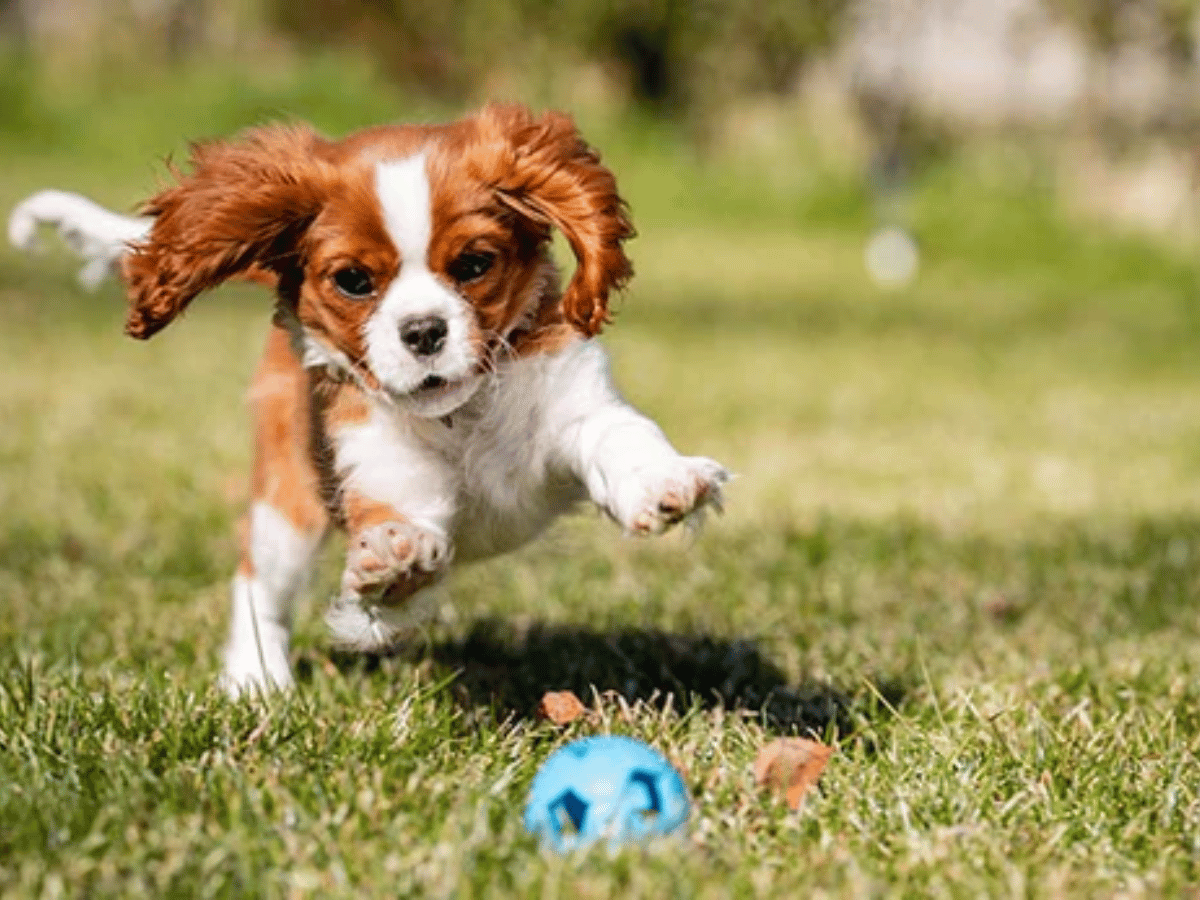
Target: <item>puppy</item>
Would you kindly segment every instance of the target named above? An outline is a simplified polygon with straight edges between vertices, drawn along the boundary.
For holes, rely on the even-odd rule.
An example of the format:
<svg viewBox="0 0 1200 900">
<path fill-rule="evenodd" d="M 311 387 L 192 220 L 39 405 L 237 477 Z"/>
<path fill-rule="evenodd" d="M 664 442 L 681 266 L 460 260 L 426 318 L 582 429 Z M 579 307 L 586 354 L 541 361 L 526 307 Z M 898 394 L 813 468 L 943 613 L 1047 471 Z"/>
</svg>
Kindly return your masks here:
<svg viewBox="0 0 1200 900">
<path fill-rule="evenodd" d="M 381 125 L 333 142 L 300 125 L 270 125 L 192 148 L 190 170 L 146 203 L 141 217 L 116 215 L 77 195 L 47 190 L 16 207 L 8 224 L 14 244 L 29 246 L 39 223 L 53 224 L 89 261 L 81 277 L 94 283 L 110 265 L 120 273 L 130 297 L 126 332 L 147 339 L 175 319 L 197 295 L 229 279 L 252 279 L 275 289 L 274 320 L 250 393 L 254 424 L 252 496 L 233 585 L 231 630 L 224 661 L 224 682 L 232 693 L 290 686 L 288 654 L 293 602 L 321 540 L 332 526 L 344 527 L 350 540 L 339 594 L 326 617 L 338 641 L 363 649 L 386 647 L 451 565 L 510 551 L 535 537 L 554 519 L 588 498 L 630 534 L 654 534 L 720 506 L 727 470 L 710 458 L 680 456 L 653 422 L 629 406 L 612 386 L 604 351 L 593 338 L 608 320 L 608 297 L 632 276 L 623 245 L 634 231 L 612 174 L 564 114 L 534 115 L 519 105 L 494 105 L 450 125 Z M 564 291 L 548 248 L 555 227 L 564 235 L 578 263 Z"/>
</svg>

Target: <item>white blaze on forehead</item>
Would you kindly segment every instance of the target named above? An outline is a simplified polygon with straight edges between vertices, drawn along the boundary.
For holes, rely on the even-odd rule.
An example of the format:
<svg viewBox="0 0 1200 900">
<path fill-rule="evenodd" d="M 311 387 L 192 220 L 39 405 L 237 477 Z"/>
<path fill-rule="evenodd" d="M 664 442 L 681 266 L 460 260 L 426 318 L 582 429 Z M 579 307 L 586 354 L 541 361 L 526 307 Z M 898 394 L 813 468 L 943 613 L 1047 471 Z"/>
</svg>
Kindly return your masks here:
<svg viewBox="0 0 1200 900">
<path fill-rule="evenodd" d="M 468 303 L 448 281 L 431 270 L 428 257 L 432 228 L 431 191 L 426 168 L 425 152 L 404 159 L 376 163 L 375 186 L 386 231 L 401 256 L 399 271 L 386 289 L 377 307 L 363 325 L 367 365 L 390 396 L 401 398 L 415 414 L 425 417 L 441 416 L 463 404 L 481 383 L 475 372 L 479 356 L 472 337 L 473 313 Z M 401 333 L 406 323 L 432 317 L 440 318 L 447 326 L 443 348 L 431 355 L 417 355 L 404 343 Z M 420 387 L 431 375 L 450 383 L 461 382 L 444 393 L 420 393 Z"/>
<path fill-rule="evenodd" d="M 383 212 L 385 227 L 402 256 L 402 266 L 410 269 L 414 267 L 427 268 L 427 256 L 431 231 L 430 187 L 426 171 L 426 158 L 423 152 L 400 161 L 379 162 L 376 171 L 376 189 Z"/>
</svg>

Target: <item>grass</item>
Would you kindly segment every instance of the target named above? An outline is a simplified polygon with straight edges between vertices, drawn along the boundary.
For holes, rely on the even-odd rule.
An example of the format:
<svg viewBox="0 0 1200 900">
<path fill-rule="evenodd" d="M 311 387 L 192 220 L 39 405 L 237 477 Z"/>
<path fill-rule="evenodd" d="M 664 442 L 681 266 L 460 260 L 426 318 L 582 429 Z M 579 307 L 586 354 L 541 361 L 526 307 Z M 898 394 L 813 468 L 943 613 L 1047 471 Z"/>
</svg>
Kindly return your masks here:
<svg viewBox="0 0 1200 900">
<path fill-rule="evenodd" d="M 1055 896 L 1196 896 L 1200 877 L 1200 618 L 1200 414 L 1196 262 L 1185 255 L 1058 217 L 1044 192 L 986 180 L 959 163 L 928 172 L 914 187 L 909 214 L 924 251 L 922 277 L 908 290 L 881 294 L 864 279 L 859 254 L 873 214 L 855 173 L 833 169 L 765 193 L 746 163 L 693 160 L 657 128 L 599 117 L 591 124 L 630 197 L 642 235 L 632 249 L 640 272 L 606 341 L 625 391 L 683 447 L 721 458 L 738 471 L 726 514 L 699 537 L 637 543 L 585 514 L 518 555 L 461 572 L 424 639 L 389 659 L 344 658 L 328 649 L 318 611 L 336 576 L 340 546 L 331 545 L 294 647 L 301 689 L 267 704 L 228 701 L 213 688 L 249 448 L 241 401 L 266 321 L 267 302 L 253 291 L 227 290 L 200 302 L 184 323 L 144 346 L 120 338 L 122 303 L 115 288 L 83 296 L 62 253 L 31 259 L 0 251 L 0 409 L 0 892 L 7 896 Z M 408 110 L 362 72 L 337 83 L 323 62 L 251 76 L 213 71 L 181 72 L 92 109 L 87 91 L 28 99 L 23 128 L 0 139 L 0 207 L 45 184 L 82 188 L 125 208 L 155 183 L 148 160 L 199 134 L 224 131 L 271 112 L 306 114 L 332 132 Z M 688 836 L 681 844 L 564 859 L 543 855 L 519 825 L 524 793 L 540 762 L 561 742 L 597 730 L 636 734 L 680 764 L 696 804 Z M 813 730 L 839 747 L 816 792 L 793 814 L 753 787 L 751 763 L 772 734 Z M 598 717 L 560 730 L 529 715 L 542 691 L 563 687 L 595 700 Z"/>
</svg>

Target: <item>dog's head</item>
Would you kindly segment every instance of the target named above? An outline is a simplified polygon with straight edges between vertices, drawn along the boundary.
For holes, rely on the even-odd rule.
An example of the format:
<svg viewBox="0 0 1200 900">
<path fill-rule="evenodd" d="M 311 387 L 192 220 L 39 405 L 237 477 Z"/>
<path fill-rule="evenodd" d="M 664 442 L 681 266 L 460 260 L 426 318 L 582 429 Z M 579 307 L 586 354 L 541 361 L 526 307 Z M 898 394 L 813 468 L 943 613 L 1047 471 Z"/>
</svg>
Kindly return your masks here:
<svg viewBox="0 0 1200 900">
<path fill-rule="evenodd" d="M 146 212 L 156 218 L 148 237 L 124 257 L 124 274 L 131 298 L 127 332 L 147 338 L 168 324 L 196 295 L 232 277 L 260 277 L 277 283 L 280 310 L 299 330 L 307 353 L 346 370 L 368 386 L 420 415 L 441 416 L 467 401 L 500 354 L 533 352 L 597 333 L 608 319 L 608 295 L 627 281 L 632 271 L 622 245 L 634 232 L 612 176 L 565 115 L 549 113 L 538 118 L 519 106 L 488 106 L 475 116 L 445 126 L 387 126 L 369 129 L 334 143 L 298 126 L 267 126 L 234 140 L 193 146 L 191 171 L 146 203 Z M 552 228 L 560 229 L 578 264 L 564 292 L 547 251 Z"/>
</svg>

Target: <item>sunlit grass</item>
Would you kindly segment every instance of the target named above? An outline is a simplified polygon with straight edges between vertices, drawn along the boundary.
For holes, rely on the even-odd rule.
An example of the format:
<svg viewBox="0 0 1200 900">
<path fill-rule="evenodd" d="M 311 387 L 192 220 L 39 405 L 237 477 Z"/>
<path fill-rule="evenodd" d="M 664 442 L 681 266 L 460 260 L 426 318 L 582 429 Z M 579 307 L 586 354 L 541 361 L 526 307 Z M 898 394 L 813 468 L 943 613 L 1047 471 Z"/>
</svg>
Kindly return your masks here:
<svg viewBox="0 0 1200 900">
<path fill-rule="evenodd" d="M 860 252 L 873 215 L 855 172 L 779 180 L 781 193 L 763 192 L 738 160 L 692 158 L 645 124 L 596 123 L 642 229 L 632 248 L 639 273 L 607 338 L 621 386 L 685 450 L 717 456 L 737 471 L 726 514 L 698 536 L 637 543 L 586 513 L 519 555 L 459 572 L 427 633 L 396 658 L 363 662 L 331 653 L 318 614 L 338 568 L 339 543 L 332 541 L 295 642 L 300 691 L 268 706 L 229 703 L 213 689 L 250 445 L 242 401 L 268 316 L 269 299 L 247 288 L 200 299 L 184 321 L 145 345 L 122 338 L 119 290 L 82 295 L 61 252 L 30 260 L 0 251 L 0 509 L 0 891 L 8 895 L 779 897 L 826 895 L 997 896 L 1177 896 L 1200 880 L 1200 800 L 1193 771 L 1200 744 L 1200 453 L 1195 262 L 1181 254 L 1058 219 L 1046 191 L 998 187 L 951 165 L 914 183 L 910 217 L 924 252 L 921 277 L 904 291 L 880 292 L 865 279 Z M 92 111 L 44 140 L 5 143 L 0 207 L 45 184 L 83 189 L 126 209 L 154 183 L 154 155 L 283 109 L 336 131 L 379 117 L 395 102 L 361 71 L 339 85 L 324 62 L 263 77 L 197 71 L 116 98 L 111 121 Z M 557 742 L 597 729 L 631 733 L 654 743 L 683 767 L 697 806 L 686 841 L 670 847 L 568 860 L 543 857 L 518 824 L 524 788 Z M 753 788 L 750 764 L 770 733 L 808 727 L 839 745 L 819 790 L 791 814 Z M 559 731 L 526 715 L 543 689 L 622 691 L 601 701 L 599 719 Z M 44 114 L 59 122 L 84 101 L 68 97 Z M 163 114 L 182 87 L 188 116 Z"/>
</svg>

